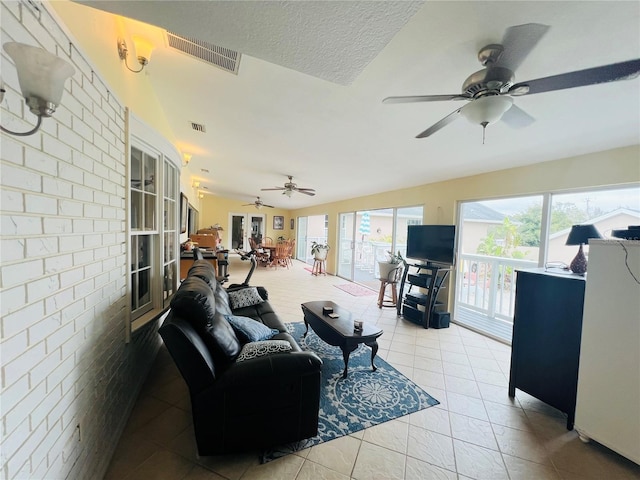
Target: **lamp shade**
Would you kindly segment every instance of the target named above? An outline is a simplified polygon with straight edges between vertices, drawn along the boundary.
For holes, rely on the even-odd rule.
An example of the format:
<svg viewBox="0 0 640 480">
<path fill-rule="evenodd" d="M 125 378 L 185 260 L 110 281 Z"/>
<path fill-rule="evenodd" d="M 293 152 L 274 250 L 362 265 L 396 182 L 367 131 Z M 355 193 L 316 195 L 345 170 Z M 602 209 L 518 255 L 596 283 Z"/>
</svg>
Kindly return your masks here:
<svg viewBox="0 0 640 480">
<path fill-rule="evenodd" d="M 590 238 L 603 238 L 593 224 L 588 224 L 586 225 L 573 225 L 566 241 L 566 245 L 576 245 L 587 244 Z"/>
<path fill-rule="evenodd" d="M 152 51 L 154 47 L 150 41 L 145 38 L 138 35 L 133 35 L 132 39 L 135 47 L 136 55 L 140 64 L 145 65 L 149 62 Z"/>
<path fill-rule="evenodd" d="M 75 73 L 75 69 L 67 62 L 41 48 L 15 42 L 4 43 L 4 48 L 15 64 L 22 93 L 33 114 L 49 117 L 60 103 L 64 89 L 64 81 Z"/>
<path fill-rule="evenodd" d="M 507 110 L 509 110 L 513 104 L 512 97 L 495 95 L 482 97 L 474 100 L 462 108 L 461 113 L 472 123 L 482 125 L 497 122 Z"/>
</svg>

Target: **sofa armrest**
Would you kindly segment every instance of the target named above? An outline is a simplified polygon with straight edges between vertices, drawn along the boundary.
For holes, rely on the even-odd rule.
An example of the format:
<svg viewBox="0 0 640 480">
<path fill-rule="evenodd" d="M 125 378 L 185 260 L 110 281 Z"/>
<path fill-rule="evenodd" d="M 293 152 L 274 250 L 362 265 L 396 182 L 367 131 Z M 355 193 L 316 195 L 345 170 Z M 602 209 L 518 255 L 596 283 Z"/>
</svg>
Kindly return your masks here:
<svg viewBox="0 0 640 480">
<path fill-rule="evenodd" d="M 235 363 L 228 368 L 218 379 L 215 385 L 215 389 L 225 389 L 237 387 L 245 388 L 249 385 L 258 386 L 274 382 L 274 379 L 282 380 L 307 374 L 319 372 L 323 361 L 313 352 L 288 352 L 286 353 L 277 353 Z"/>
</svg>

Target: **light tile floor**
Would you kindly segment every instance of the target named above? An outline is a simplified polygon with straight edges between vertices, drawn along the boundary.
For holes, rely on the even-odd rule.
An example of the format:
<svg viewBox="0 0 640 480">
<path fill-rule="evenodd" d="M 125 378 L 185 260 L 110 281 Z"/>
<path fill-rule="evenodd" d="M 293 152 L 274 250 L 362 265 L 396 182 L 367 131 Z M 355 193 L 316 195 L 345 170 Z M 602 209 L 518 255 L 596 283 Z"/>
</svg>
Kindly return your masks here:
<svg viewBox="0 0 640 480">
<path fill-rule="evenodd" d="M 292 268 L 257 268 L 250 284 L 267 286 L 272 304 L 285 322 L 302 321 L 300 303 L 313 300 L 332 300 L 359 315 L 367 322 L 374 322 L 384 330 L 378 354 L 440 401 L 440 405 L 322 444 L 263 465 L 259 464 L 257 453 L 197 458 L 187 389 L 164 346 L 159 352 L 153 369 L 138 399 L 105 477 L 109 480 L 165 479 L 176 480 L 237 480 L 400 479 L 415 480 L 436 479 L 587 480 L 640 479 L 640 466 L 595 443 L 583 444 L 575 432 L 565 430 L 566 420 L 560 412 L 518 390 L 513 400 L 507 394 L 510 359 L 510 347 L 453 324 L 447 329 L 424 329 L 397 317 L 393 308 L 377 309 L 377 291 L 369 296 L 354 297 L 333 286 L 346 281 L 332 276 L 312 276 L 303 263 L 294 261 Z M 248 263 L 232 257 L 230 261 L 230 283 L 242 283 L 248 271 Z"/>
</svg>

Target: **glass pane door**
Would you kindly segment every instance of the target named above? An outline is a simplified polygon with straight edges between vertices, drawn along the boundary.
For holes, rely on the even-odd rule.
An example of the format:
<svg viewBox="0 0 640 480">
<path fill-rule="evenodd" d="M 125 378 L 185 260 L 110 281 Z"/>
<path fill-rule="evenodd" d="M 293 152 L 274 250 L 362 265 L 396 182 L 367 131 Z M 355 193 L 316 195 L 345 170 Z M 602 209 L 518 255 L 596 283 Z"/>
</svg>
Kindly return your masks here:
<svg viewBox="0 0 640 480">
<path fill-rule="evenodd" d="M 265 234 L 265 214 L 253 214 L 249 215 L 250 219 L 251 231 L 249 232 L 251 236 L 256 242 L 258 244 L 260 244 Z M 250 250 L 250 243 L 248 238 L 244 241 L 245 250 Z"/>
<path fill-rule="evenodd" d="M 239 213 L 235 214 L 231 213 L 229 223 L 230 227 L 230 249 L 237 249 L 245 251 L 250 250 L 249 234 L 255 239 L 257 243 L 261 243 L 262 239 L 265 234 L 265 214 L 251 214 Z"/>
<path fill-rule="evenodd" d="M 305 262 L 306 263 L 311 263 L 310 256 L 310 245 L 307 244 L 307 217 L 298 217 L 298 225 L 296 245 L 297 252 L 296 253 L 296 258 Z"/>
<path fill-rule="evenodd" d="M 515 295 L 515 277 L 517 269 L 536 267 L 538 263 L 543 209 L 543 195 L 528 197 L 518 197 L 501 200 L 490 200 L 478 202 L 466 202 L 461 205 L 460 220 L 458 227 L 458 248 L 455 305 L 455 319 L 462 324 L 503 340 L 511 341 Z"/>
<path fill-rule="evenodd" d="M 349 213 L 341 213 L 339 219 L 339 233 L 338 264 L 338 276 L 351 280 L 353 280 L 354 250 L 355 244 L 354 240 L 355 230 L 355 215 L 354 211 Z"/>
<path fill-rule="evenodd" d="M 230 229 L 230 249 L 244 249 L 246 234 L 246 214 L 231 214 Z"/>
</svg>

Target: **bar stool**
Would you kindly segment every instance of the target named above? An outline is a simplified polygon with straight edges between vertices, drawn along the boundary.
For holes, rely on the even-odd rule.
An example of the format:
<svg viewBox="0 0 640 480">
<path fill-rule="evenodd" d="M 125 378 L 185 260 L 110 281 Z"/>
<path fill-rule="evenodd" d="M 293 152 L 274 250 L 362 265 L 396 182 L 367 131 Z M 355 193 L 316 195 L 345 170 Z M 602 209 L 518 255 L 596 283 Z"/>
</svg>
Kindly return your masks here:
<svg viewBox="0 0 640 480">
<path fill-rule="evenodd" d="M 326 260 L 324 259 L 314 259 L 314 263 L 312 269 L 312 275 L 326 275 Z"/>
<path fill-rule="evenodd" d="M 378 299 L 378 308 L 387 307 L 396 307 L 397 303 L 397 288 L 396 286 L 401 276 L 403 269 L 402 264 L 398 264 L 398 266 L 389 272 L 386 278 L 384 276 L 378 279 L 381 281 Z M 389 284 L 391 287 L 391 294 L 392 300 L 385 300 L 386 289 Z"/>
</svg>

